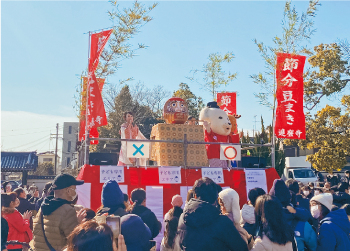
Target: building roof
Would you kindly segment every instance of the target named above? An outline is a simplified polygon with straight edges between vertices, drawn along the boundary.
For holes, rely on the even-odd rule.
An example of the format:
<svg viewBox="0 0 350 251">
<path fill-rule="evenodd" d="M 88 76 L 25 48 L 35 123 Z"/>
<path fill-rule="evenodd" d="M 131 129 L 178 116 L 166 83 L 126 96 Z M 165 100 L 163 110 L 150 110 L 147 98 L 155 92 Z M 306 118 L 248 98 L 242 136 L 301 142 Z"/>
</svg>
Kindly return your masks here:
<svg viewBox="0 0 350 251">
<path fill-rule="evenodd" d="M 15 172 L 28 171 L 35 170 L 38 165 L 38 157 L 35 152 L 1 152 L 1 171 L 4 172 Z"/>
</svg>

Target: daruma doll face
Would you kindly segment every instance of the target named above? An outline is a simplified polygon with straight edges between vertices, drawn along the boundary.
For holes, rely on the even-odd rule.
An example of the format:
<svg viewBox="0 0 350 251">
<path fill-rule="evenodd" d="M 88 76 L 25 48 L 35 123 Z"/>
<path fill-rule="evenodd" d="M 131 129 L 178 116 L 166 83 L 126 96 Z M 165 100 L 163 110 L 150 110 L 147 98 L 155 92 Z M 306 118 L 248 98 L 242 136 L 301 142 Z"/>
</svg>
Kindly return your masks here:
<svg viewBox="0 0 350 251">
<path fill-rule="evenodd" d="M 187 121 L 188 113 L 188 109 L 186 101 L 180 98 L 173 97 L 175 98 L 171 98 L 165 103 L 163 111 L 163 116 L 167 124 L 183 124 Z"/>
</svg>

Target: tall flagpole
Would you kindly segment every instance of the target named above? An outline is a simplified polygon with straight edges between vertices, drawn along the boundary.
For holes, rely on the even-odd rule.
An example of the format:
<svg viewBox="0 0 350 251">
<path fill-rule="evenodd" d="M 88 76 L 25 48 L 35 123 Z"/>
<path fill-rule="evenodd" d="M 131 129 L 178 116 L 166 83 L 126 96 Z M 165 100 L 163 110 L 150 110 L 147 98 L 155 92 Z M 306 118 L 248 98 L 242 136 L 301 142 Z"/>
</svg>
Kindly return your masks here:
<svg viewBox="0 0 350 251">
<path fill-rule="evenodd" d="M 88 73 L 86 87 L 86 103 L 85 126 L 85 155 L 84 164 L 86 165 L 88 162 L 89 144 L 88 143 L 89 138 L 88 129 L 88 110 L 89 86 L 89 66 L 90 48 L 91 32 L 89 32 L 88 50 Z M 84 84 L 83 85 L 84 87 Z"/>
</svg>

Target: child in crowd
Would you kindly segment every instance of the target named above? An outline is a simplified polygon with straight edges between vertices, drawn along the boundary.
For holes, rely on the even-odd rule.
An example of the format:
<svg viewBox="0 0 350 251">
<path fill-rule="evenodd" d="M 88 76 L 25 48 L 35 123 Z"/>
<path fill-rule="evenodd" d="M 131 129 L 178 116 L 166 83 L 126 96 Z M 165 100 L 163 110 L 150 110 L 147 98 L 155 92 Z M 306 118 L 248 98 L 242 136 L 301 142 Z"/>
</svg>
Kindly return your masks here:
<svg viewBox="0 0 350 251">
<path fill-rule="evenodd" d="M 248 199 L 249 199 L 248 203 L 243 205 L 241 212 L 241 218 L 240 223 L 243 224 L 243 228 L 250 234 L 254 236 L 256 231 L 255 230 L 255 217 L 254 210 L 256 201 L 258 197 L 265 194 L 265 191 L 261 188 L 254 188 L 249 191 L 248 195 Z"/>
</svg>

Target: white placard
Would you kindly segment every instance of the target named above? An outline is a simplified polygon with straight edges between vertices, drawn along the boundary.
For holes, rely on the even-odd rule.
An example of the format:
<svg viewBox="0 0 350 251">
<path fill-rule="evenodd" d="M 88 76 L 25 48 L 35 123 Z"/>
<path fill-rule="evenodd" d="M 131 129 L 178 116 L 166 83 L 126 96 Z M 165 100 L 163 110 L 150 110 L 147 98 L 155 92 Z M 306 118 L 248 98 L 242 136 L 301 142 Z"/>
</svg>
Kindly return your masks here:
<svg viewBox="0 0 350 251">
<path fill-rule="evenodd" d="M 76 192 L 78 196 L 78 198 L 77 205 L 81 205 L 87 208 L 91 208 L 91 183 L 84 183 L 84 184 L 76 186 Z"/>
<path fill-rule="evenodd" d="M 255 170 L 245 169 L 246 185 L 247 197 L 248 199 L 248 194 L 250 190 L 257 187 L 261 188 L 267 193 L 266 173 L 265 170 Z"/>
<path fill-rule="evenodd" d="M 157 219 L 161 222 L 163 222 L 163 186 L 146 186 L 146 206 L 156 215 Z M 160 248 L 160 244 L 162 241 L 164 231 L 161 231 L 154 239 L 157 243 L 157 250 L 161 249 Z"/>
<path fill-rule="evenodd" d="M 129 142 L 131 141 L 127 142 L 127 157 L 130 158 L 149 158 L 149 142 Z"/>
<path fill-rule="evenodd" d="M 104 165 L 100 166 L 100 183 L 104 183 L 109 180 L 114 180 L 118 183 L 124 183 L 124 167 L 122 166 L 102 166 Z"/>
<path fill-rule="evenodd" d="M 211 179 L 216 183 L 218 184 L 222 184 L 224 183 L 223 170 L 222 168 L 201 168 L 202 170 L 202 177 L 207 177 Z"/>
<path fill-rule="evenodd" d="M 181 184 L 181 167 L 160 167 L 158 168 L 159 174 L 159 183 L 162 184 Z"/>
<path fill-rule="evenodd" d="M 240 161 L 241 159 L 241 147 L 242 146 L 238 145 L 220 144 L 220 160 L 233 160 Z"/>
</svg>

